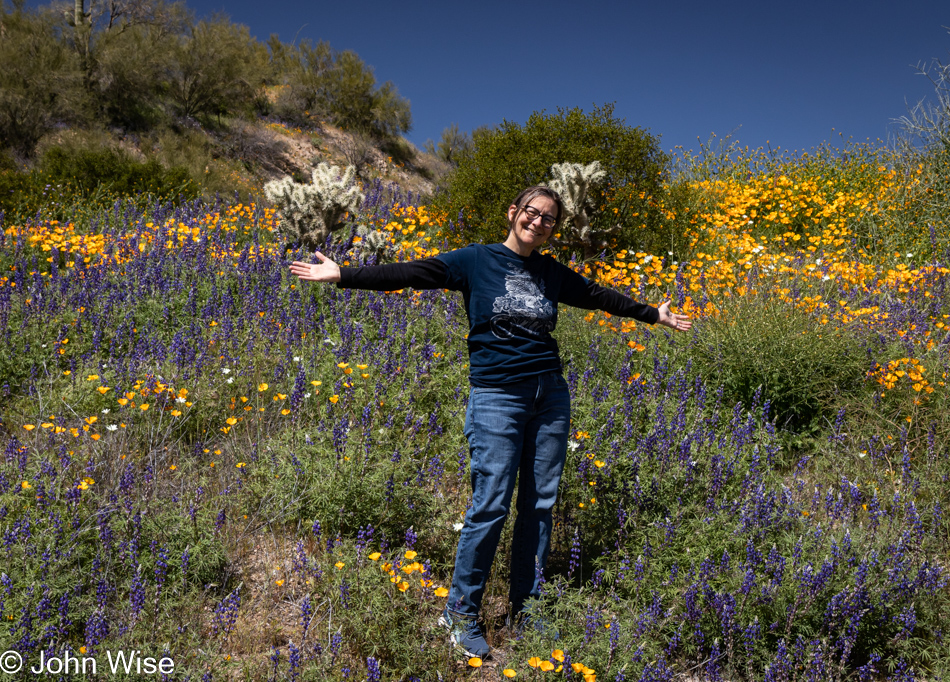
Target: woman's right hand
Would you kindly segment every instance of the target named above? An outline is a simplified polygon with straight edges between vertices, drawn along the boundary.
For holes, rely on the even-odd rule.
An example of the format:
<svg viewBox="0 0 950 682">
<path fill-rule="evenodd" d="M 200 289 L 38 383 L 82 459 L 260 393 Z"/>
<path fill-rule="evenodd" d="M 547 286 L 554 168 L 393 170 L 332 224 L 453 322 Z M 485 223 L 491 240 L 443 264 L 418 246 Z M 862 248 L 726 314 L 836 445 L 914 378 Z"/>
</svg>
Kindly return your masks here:
<svg viewBox="0 0 950 682">
<path fill-rule="evenodd" d="M 341 278 L 340 269 L 336 263 L 319 252 L 315 252 L 316 257 L 321 261 L 313 264 L 300 261 L 294 261 L 290 266 L 290 273 L 303 281 L 326 282 L 339 282 Z"/>
</svg>

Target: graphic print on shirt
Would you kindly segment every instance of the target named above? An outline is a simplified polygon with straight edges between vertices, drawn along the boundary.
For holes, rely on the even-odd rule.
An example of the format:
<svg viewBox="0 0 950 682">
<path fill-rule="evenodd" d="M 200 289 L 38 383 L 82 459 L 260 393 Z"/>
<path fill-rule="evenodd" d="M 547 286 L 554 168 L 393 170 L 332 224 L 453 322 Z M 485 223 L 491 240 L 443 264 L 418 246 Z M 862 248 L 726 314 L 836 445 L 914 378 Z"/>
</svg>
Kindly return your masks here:
<svg viewBox="0 0 950 682">
<path fill-rule="evenodd" d="M 554 310 L 552 303 L 544 297 L 544 285 L 542 281 L 535 281 L 529 273 L 514 263 L 508 263 L 509 271 L 505 277 L 506 295 L 497 297 L 493 304 L 493 312 L 497 314 L 491 319 L 491 329 L 494 336 L 500 339 L 507 339 L 517 335 L 540 336 L 551 332 L 554 328 L 553 314 Z"/>
</svg>

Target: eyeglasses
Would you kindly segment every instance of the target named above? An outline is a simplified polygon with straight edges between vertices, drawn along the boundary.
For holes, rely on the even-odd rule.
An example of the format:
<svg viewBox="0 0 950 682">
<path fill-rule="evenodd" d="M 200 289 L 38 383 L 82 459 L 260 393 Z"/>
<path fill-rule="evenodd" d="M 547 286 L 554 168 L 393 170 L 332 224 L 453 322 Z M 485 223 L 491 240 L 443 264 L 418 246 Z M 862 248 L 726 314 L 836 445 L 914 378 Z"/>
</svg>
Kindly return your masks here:
<svg viewBox="0 0 950 682">
<path fill-rule="evenodd" d="M 528 218 L 532 222 L 540 216 L 541 218 L 541 226 L 546 229 L 550 229 L 554 227 L 557 221 L 555 217 L 547 214 L 543 214 L 538 210 L 530 205 L 523 208 L 524 213 Z"/>
</svg>

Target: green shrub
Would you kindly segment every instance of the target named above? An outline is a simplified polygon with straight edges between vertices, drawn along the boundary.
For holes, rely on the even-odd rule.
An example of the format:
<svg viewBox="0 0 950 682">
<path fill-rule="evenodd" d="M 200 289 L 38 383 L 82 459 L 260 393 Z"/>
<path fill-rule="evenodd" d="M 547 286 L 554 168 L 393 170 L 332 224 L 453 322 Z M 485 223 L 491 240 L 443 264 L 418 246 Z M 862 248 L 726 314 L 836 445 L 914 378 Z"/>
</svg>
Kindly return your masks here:
<svg viewBox="0 0 950 682">
<path fill-rule="evenodd" d="M 926 150 L 905 149 L 900 160 L 900 172 L 906 177 L 912 178 L 912 182 L 903 182 L 896 185 L 893 200 L 895 211 L 874 221 L 866 220 L 865 242 L 869 251 L 887 254 L 895 252 L 912 253 L 921 260 L 941 258 L 950 246 L 947 230 L 942 228 L 950 211 L 950 144 Z"/>
<path fill-rule="evenodd" d="M 260 187 L 253 187 L 248 168 L 267 167 L 275 157 L 283 153 L 280 144 L 267 148 L 255 143 L 256 134 L 248 133 L 245 122 L 239 120 L 228 122 L 229 131 L 224 135 L 223 148 L 214 137 L 199 130 L 180 127 L 155 133 L 153 152 L 156 159 L 166 166 L 182 167 L 199 185 L 204 195 L 239 196 L 241 201 L 253 201 L 253 196 L 260 196 Z M 244 138 L 243 142 L 236 138 Z"/>
<path fill-rule="evenodd" d="M 589 195 L 591 227 L 600 233 L 619 223 L 621 227 L 611 247 L 640 249 L 657 242 L 660 233 L 669 226 L 662 219 L 661 205 L 665 192 L 667 156 L 660 150 L 657 138 L 640 128 L 633 128 L 613 116 L 613 105 L 608 104 L 586 113 L 579 109 L 559 109 L 557 114 L 535 112 L 523 126 L 506 120 L 498 128 L 475 133 L 470 151 L 463 149 L 458 157 L 458 167 L 439 203 L 451 215 L 464 212 L 464 241 L 492 242 L 503 239 L 507 231 L 507 207 L 524 187 L 545 183 L 551 179 L 551 167 L 557 163 L 570 162 L 584 164 L 599 161 L 606 172 L 605 180 Z"/>
<path fill-rule="evenodd" d="M 271 64 L 276 78 L 284 87 L 279 90 L 275 110 L 281 118 L 308 125 L 314 115 L 325 118 L 335 125 L 350 131 L 364 133 L 380 139 L 393 137 L 411 130 L 411 112 L 409 102 L 399 94 L 394 84 L 388 81 L 378 86 L 372 69 L 363 62 L 356 53 L 349 50 L 338 52 L 323 40 L 315 45 L 306 40 L 295 46 L 284 45 L 274 35 L 268 43 L 271 54 Z"/>
<path fill-rule="evenodd" d="M 111 149 L 68 150 L 55 147 L 45 153 L 41 167 L 51 184 L 73 185 L 81 195 L 87 196 L 100 187 L 116 195 L 129 196 L 144 193 L 156 196 L 172 196 L 182 193 L 194 193 L 193 184 L 184 168 L 176 167 L 165 169 L 154 158 L 144 162 L 136 161 L 124 153 Z"/>
<path fill-rule="evenodd" d="M 40 139 L 51 130 L 57 122 L 70 120 L 74 109 L 79 108 L 81 96 L 77 66 L 67 44 L 56 36 L 56 18 L 52 12 L 31 12 L 18 9 L 9 14 L 3 5 L 0 10 L 3 37 L 0 41 L 0 63 L 4 64 L 0 72 L 0 148 L 9 149 L 24 157 L 31 157 Z"/>
<path fill-rule="evenodd" d="M 807 313 L 775 298 L 751 295 L 723 300 L 718 316 L 701 322 L 695 348 L 695 366 L 701 374 L 722 385 L 729 399 L 750 406 L 756 394 L 760 393 L 760 404 L 768 400 L 779 425 L 794 429 L 810 427 L 815 420 L 828 413 L 836 394 L 853 392 L 861 387 L 868 361 L 858 338 L 845 329 L 823 324 Z"/>
<path fill-rule="evenodd" d="M 457 163 L 459 155 L 464 152 L 471 150 L 472 140 L 470 133 L 459 130 L 458 124 L 454 123 L 450 127 L 444 128 L 437 146 L 430 138 L 425 144 L 426 152 L 453 166 Z"/>
<path fill-rule="evenodd" d="M 120 35 L 112 36 L 103 44 L 98 56 L 96 67 L 103 75 L 96 80 L 95 100 L 110 123 L 128 130 L 150 130 L 161 124 L 168 118 L 162 106 L 164 94 L 168 89 L 166 75 L 171 72 L 169 66 L 176 41 L 169 40 L 167 31 L 155 26 L 127 25 Z"/>
<path fill-rule="evenodd" d="M 169 98 L 176 112 L 184 117 L 206 117 L 252 110 L 262 85 L 266 69 L 267 55 L 263 45 L 250 36 L 248 28 L 224 20 L 216 20 L 193 25 L 173 53 L 167 85 Z"/>
<path fill-rule="evenodd" d="M 39 166 L 30 171 L 0 170 L 0 209 L 9 217 L 33 216 L 40 212 L 49 219 L 73 219 L 77 212 L 86 213 L 110 206 L 117 200 L 126 199 L 147 203 L 159 199 L 182 198 L 187 199 L 196 197 L 201 189 L 183 166 L 165 168 L 154 158 L 143 162 L 137 161 L 127 154 L 110 148 L 64 147 L 56 146 L 44 152 Z"/>
<path fill-rule="evenodd" d="M 124 152 L 108 148 L 57 146 L 44 152 L 39 166 L 31 171 L 21 172 L 9 170 L 0 171 L 0 209 L 9 216 L 35 215 L 39 210 L 49 219 L 71 219 L 76 211 L 85 212 L 112 205 L 117 199 L 132 199 L 137 202 L 149 202 L 159 199 L 181 198 L 188 199 L 196 197 L 201 189 L 184 166 L 165 167 L 154 158 L 144 161 L 137 161 Z"/>
</svg>

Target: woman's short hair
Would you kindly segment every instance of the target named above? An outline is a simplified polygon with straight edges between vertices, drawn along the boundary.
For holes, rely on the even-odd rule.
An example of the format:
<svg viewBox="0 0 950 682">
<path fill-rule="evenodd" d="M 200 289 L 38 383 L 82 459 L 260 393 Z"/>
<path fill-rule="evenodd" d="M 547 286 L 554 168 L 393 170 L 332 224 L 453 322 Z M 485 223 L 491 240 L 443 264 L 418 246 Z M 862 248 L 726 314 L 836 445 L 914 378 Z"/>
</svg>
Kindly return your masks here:
<svg viewBox="0 0 950 682">
<path fill-rule="evenodd" d="M 542 186 L 533 186 L 522 190 L 512 203 L 517 209 L 514 218 L 509 223 L 509 230 L 513 228 L 515 219 L 517 219 L 518 215 L 530 201 L 540 196 L 546 197 L 556 203 L 557 209 L 556 223 L 553 229 L 555 231 L 559 228 L 562 222 L 564 214 L 564 206 L 563 201 L 557 192 L 548 187 Z"/>
</svg>

